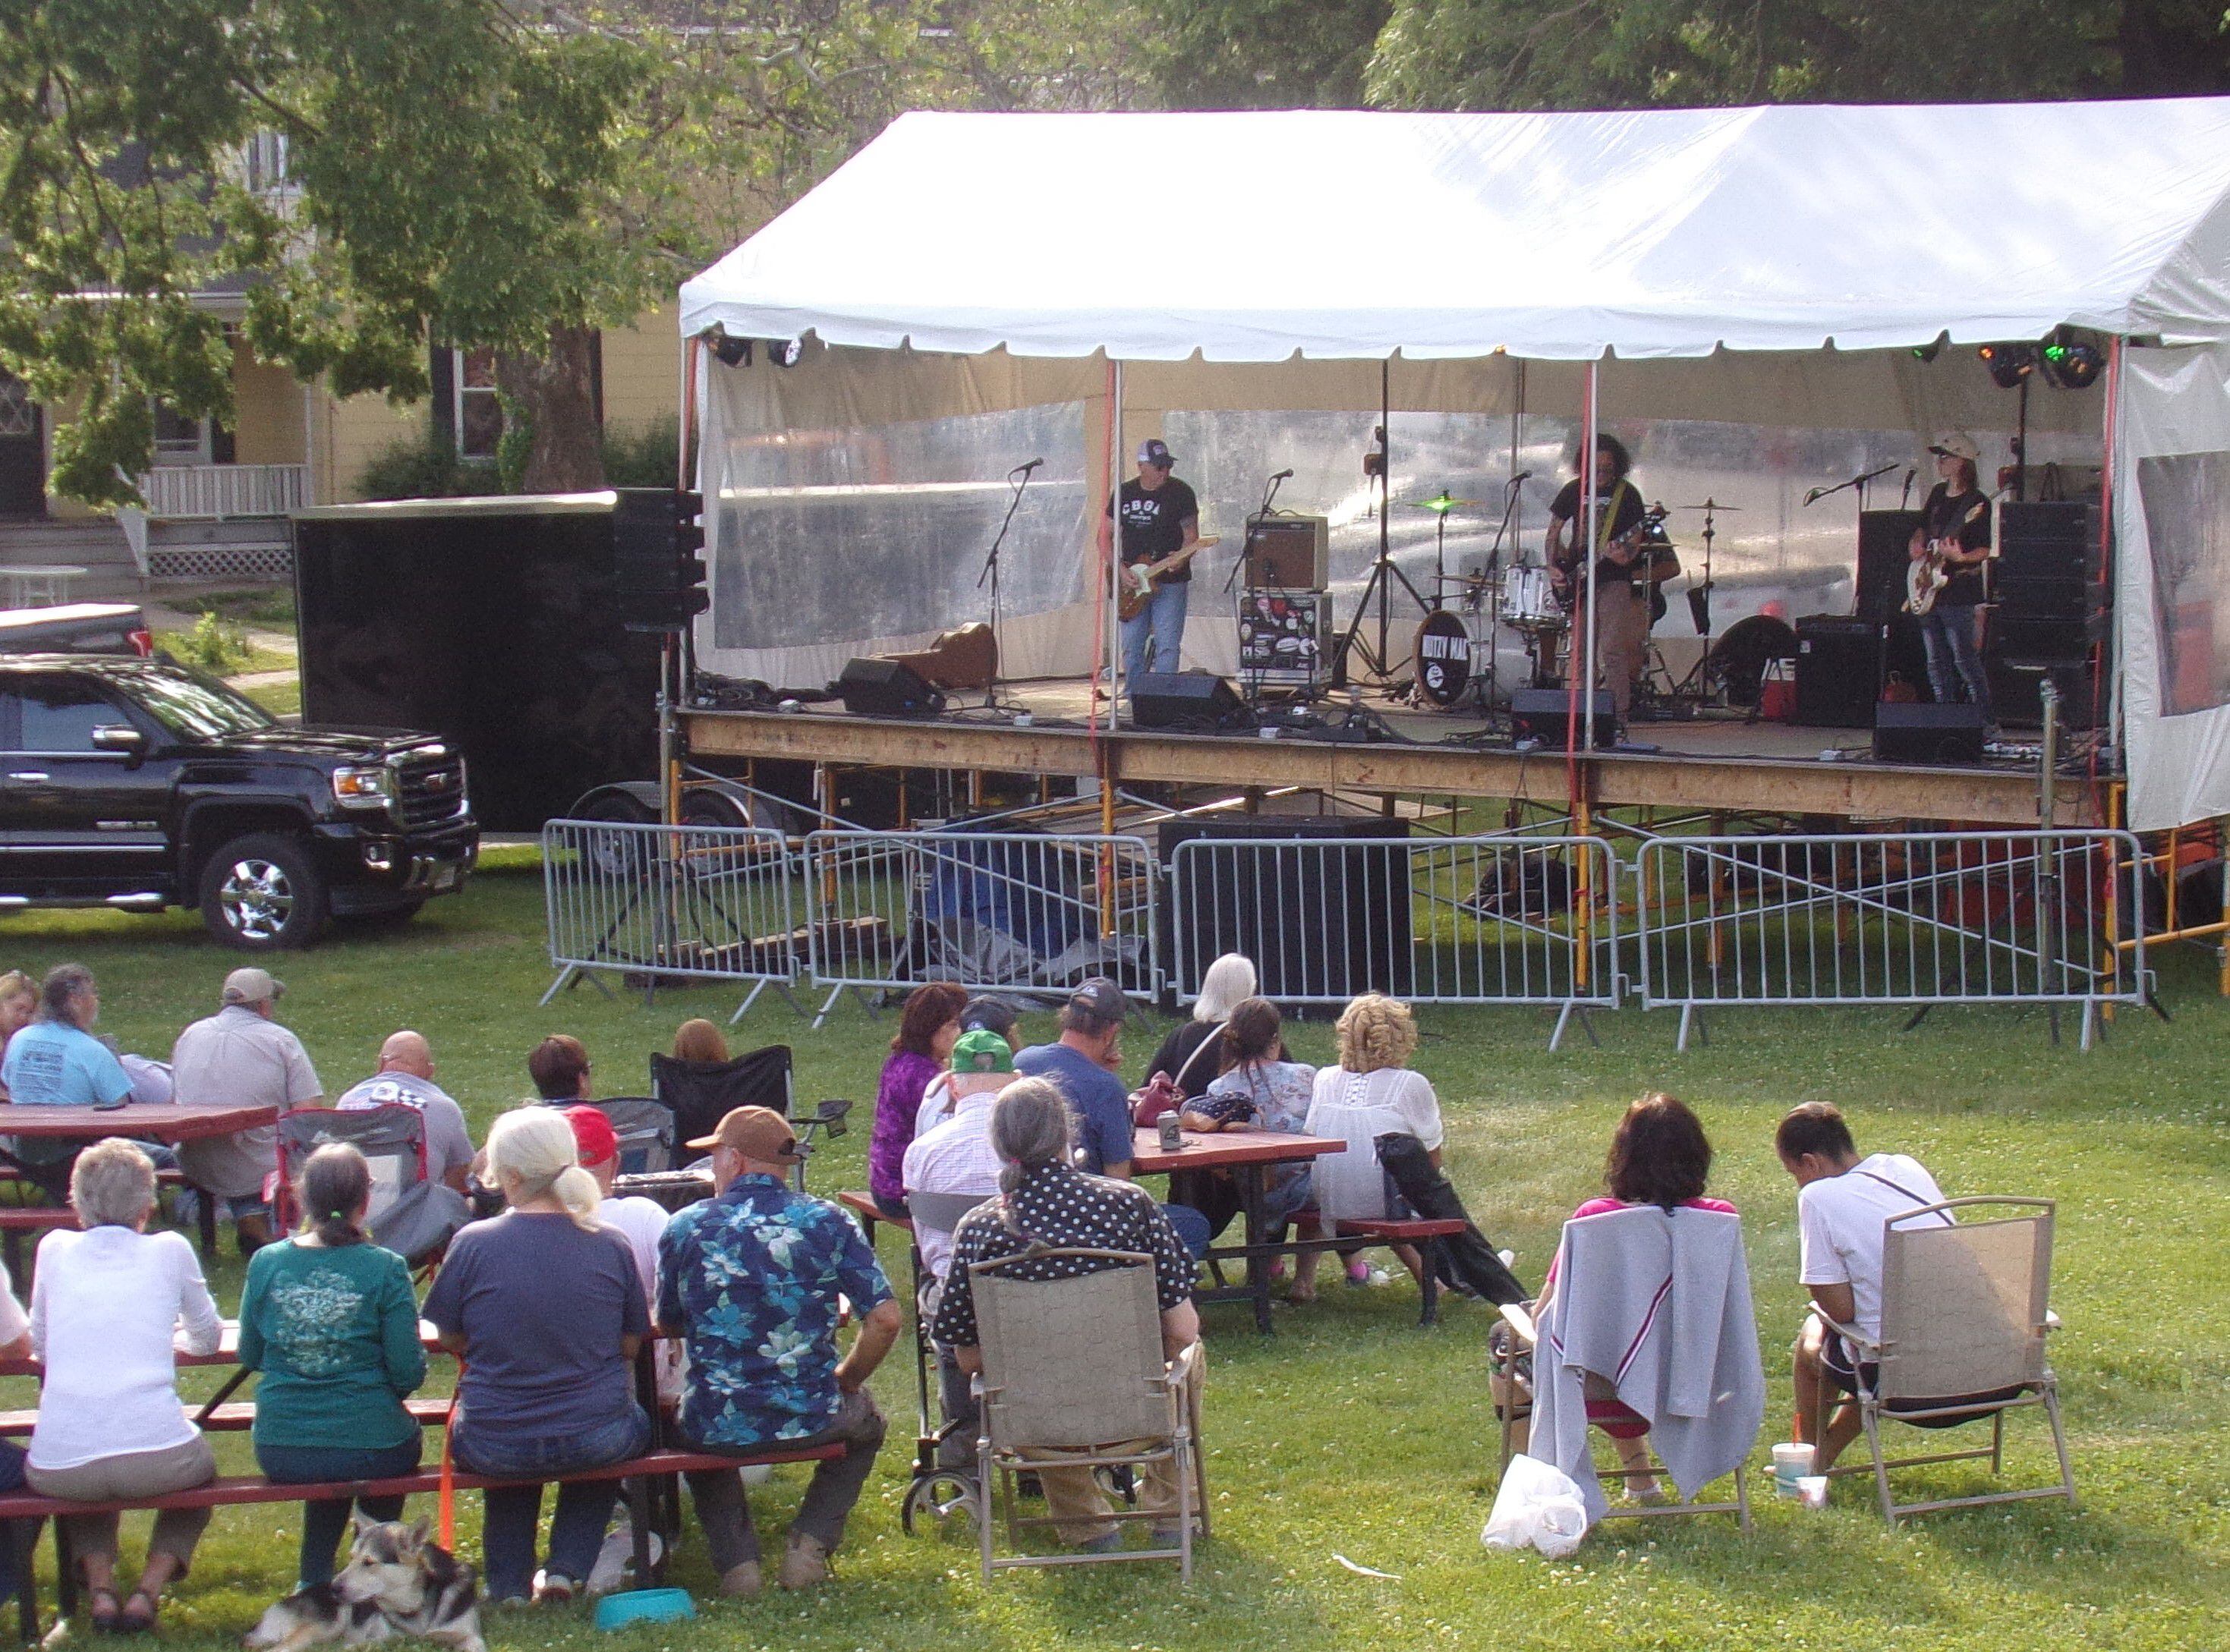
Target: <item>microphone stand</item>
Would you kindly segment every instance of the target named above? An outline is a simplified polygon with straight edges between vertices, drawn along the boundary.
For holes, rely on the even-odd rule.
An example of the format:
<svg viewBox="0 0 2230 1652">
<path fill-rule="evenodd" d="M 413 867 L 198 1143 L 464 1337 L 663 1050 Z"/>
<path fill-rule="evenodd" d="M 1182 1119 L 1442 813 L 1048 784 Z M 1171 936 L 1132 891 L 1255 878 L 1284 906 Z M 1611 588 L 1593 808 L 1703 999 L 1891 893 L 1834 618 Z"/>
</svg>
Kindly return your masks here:
<svg viewBox="0 0 2230 1652">
<path fill-rule="evenodd" d="M 989 549 L 976 585 L 979 591 L 989 581 L 991 626 L 995 652 L 994 665 L 986 692 L 984 709 L 995 709 L 997 704 L 997 684 L 1005 662 L 1001 644 L 1001 596 L 1000 573 L 1002 548 L 1023 494 L 1037 467 L 1030 463 L 1009 472 L 1009 479 L 1014 483 L 1014 492 L 1004 517 Z"/>
<path fill-rule="evenodd" d="M 1847 490 L 1857 489 L 1861 512 L 1865 510 L 1866 484 L 1897 469 L 1898 465 L 1892 463 L 1868 472 L 1859 475 L 1830 487 L 1816 488 L 1808 492 L 1803 502 L 1806 508 L 1823 498 Z"/>
<path fill-rule="evenodd" d="M 1489 638 L 1489 667 L 1486 687 L 1480 693 L 1480 704 L 1491 723 L 1494 690 L 1498 686 L 1498 645 L 1500 627 L 1497 587 L 1505 536 L 1511 533 L 1521 490 L 1526 473 L 1520 473 L 1505 482 L 1505 505 L 1491 547 L 1479 589 L 1483 622 Z M 1513 567 L 1523 551 L 1521 548 L 1513 550 Z"/>
<path fill-rule="evenodd" d="M 1223 590 L 1228 595 L 1241 572 L 1248 567 L 1254 547 L 1285 476 L 1278 473 L 1270 477 L 1259 510 L 1247 523 L 1240 553 L 1228 573 Z M 1258 704 L 1263 686 L 1263 674 L 1260 669 L 1251 672 L 1241 669 L 1241 694 L 1249 707 Z M 1250 592 L 1254 588 L 1251 575 L 1244 590 Z M 1244 620 L 1243 612 L 1235 620 L 1235 627 Z"/>
</svg>

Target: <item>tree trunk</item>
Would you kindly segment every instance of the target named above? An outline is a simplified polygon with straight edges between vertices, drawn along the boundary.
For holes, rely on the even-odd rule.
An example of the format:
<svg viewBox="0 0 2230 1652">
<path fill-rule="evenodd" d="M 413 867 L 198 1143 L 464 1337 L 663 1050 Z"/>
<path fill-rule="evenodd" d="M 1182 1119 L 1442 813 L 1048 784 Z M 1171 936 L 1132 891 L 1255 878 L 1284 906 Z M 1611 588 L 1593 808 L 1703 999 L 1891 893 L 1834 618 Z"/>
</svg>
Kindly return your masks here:
<svg viewBox="0 0 2230 1652">
<path fill-rule="evenodd" d="M 520 491 L 529 493 L 590 492 L 605 486 L 601 449 L 601 432 L 595 404 L 593 363 L 598 333 L 591 327 L 553 327 L 546 355 L 538 357 L 506 353 L 497 357 L 497 382 L 506 395 L 524 412 L 530 427 L 531 444 L 519 479 Z"/>
</svg>

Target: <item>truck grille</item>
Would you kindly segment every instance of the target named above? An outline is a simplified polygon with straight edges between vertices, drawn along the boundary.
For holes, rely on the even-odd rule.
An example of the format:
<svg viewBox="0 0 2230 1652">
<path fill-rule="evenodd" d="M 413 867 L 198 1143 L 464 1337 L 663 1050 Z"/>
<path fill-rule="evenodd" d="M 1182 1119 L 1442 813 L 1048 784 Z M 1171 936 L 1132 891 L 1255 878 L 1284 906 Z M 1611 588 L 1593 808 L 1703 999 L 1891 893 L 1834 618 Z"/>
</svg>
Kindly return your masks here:
<svg viewBox="0 0 2230 1652">
<path fill-rule="evenodd" d="M 401 818 L 406 829 L 416 830 L 436 826 L 466 815 L 468 808 L 464 764 L 461 759 L 452 755 L 433 760 L 406 761 L 398 774 Z"/>
</svg>

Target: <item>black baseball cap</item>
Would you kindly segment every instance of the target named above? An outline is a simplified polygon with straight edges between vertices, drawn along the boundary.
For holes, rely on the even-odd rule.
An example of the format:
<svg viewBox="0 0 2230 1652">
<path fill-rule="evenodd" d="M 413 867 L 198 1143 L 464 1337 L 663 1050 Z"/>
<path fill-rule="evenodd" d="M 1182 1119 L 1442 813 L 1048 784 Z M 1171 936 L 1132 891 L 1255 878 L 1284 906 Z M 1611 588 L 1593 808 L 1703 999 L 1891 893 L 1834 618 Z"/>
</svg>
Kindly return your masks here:
<svg viewBox="0 0 2230 1652">
<path fill-rule="evenodd" d="M 1068 1001 L 1070 1006 L 1104 1019 L 1121 1020 L 1128 1013 L 1128 1000 L 1116 982 L 1105 977 L 1094 977 L 1084 980 L 1072 994 Z"/>
<path fill-rule="evenodd" d="M 1169 448 L 1162 440 L 1156 438 L 1141 442 L 1137 453 L 1137 462 L 1141 466 L 1150 466 L 1167 469 L 1173 466 L 1173 458 Z"/>
</svg>

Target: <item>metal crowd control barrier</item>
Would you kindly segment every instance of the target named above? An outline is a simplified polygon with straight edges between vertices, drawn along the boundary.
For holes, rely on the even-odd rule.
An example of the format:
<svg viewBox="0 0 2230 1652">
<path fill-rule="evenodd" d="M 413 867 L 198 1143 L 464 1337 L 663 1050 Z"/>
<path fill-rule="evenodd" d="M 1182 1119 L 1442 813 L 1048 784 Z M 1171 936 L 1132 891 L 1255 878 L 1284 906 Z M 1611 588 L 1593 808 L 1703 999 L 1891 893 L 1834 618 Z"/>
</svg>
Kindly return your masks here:
<svg viewBox="0 0 2230 1652">
<path fill-rule="evenodd" d="M 751 981 L 752 986 L 730 1019 L 738 1021 L 770 983 L 789 997 L 788 984 L 799 971 L 801 950 L 792 892 L 795 862 L 781 833 L 770 830 L 553 820 L 545 824 L 542 841 L 550 956 L 558 974 L 540 1002 L 583 975 L 603 987 L 594 971 L 616 970 L 646 974 L 652 990 L 663 976 Z"/>
<path fill-rule="evenodd" d="M 829 988 L 814 1024 L 819 1026 L 846 987 L 909 989 L 937 980 L 956 981 L 970 989 L 1055 993 L 1092 975 L 1108 975 L 1136 996 L 1151 996 L 1158 988 L 1155 932 L 1156 864 L 1150 846 L 1138 837 L 1034 832 L 814 832 L 804 840 L 809 968 L 815 987 Z"/>
<path fill-rule="evenodd" d="M 1620 919 L 1608 845 L 1594 836 L 1189 839 L 1176 845 L 1170 870 L 1170 978 L 1182 1000 L 1196 996 L 1203 972 L 1219 954 L 1238 951 L 1255 961 L 1264 996 L 1283 1002 L 1336 1004 L 1375 990 L 1417 1002 L 1556 1006 L 1560 1012 L 1550 1044 L 1556 1048 L 1570 1020 L 1590 1008 L 1615 1006 Z"/>
<path fill-rule="evenodd" d="M 2146 980 L 2142 931 L 2131 901 L 2136 840 L 2124 832 L 2091 830 L 1964 833 L 1909 832 L 1656 839 L 1642 846 L 1637 866 L 1643 1008 L 1679 1007 L 1682 1050 L 1701 1007 L 1726 1005 L 1879 1004 L 1927 1007 L 1941 1004 L 2039 1003 L 2056 1006 L 2081 1005 L 2083 1048 L 2090 1048 L 2104 1003 L 2143 1003 Z M 2134 933 L 2124 960 L 2113 942 Z"/>
</svg>

